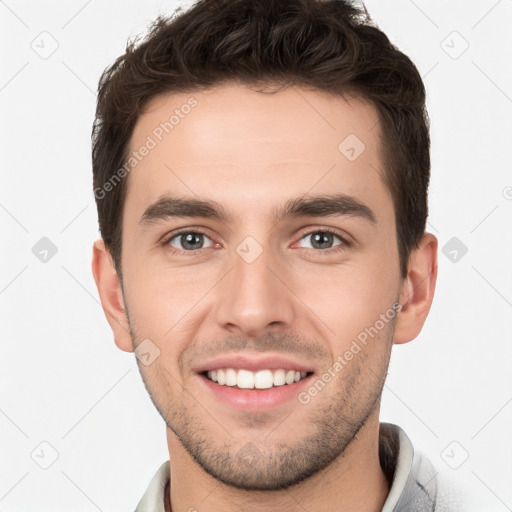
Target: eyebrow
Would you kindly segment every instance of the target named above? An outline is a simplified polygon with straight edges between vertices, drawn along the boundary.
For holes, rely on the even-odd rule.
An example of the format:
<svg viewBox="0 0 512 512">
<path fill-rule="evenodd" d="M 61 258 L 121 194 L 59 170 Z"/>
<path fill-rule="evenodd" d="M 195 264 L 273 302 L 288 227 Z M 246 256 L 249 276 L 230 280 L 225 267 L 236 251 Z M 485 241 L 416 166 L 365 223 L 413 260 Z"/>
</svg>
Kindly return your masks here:
<svg viewBox="0 0 512 512">
<path fill-rule="evenodd" d="M 334 195 L 310 196 L 289 200 L 282 206 L 272 211 L 271 216 L 275 222 L 279 222 L 284 219 L 311 216 L 319 217 L 342 216 L 349 216 L 358 217 L 373 224 L 377 224 L 376 215 L 372 209 L 354 197 L 342 194 Z M 167 195 L 159 199 L 145 210 L 140 220 L 141 225 L 162 220 L 169 220 L 173 218 L 183 218 L 194 217 L 215 219 L 227 223 L 233 221 L 233 216 L 220 204 L 212 200 L 176 197 Z"/>
</svg>

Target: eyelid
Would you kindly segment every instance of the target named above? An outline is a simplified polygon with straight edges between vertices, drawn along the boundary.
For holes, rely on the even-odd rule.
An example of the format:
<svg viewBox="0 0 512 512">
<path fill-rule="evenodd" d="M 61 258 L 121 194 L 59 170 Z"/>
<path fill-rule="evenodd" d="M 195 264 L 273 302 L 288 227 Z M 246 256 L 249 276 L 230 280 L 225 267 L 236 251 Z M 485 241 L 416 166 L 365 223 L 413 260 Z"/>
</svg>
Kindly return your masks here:
<svg viewBox="0 0 512 512">
<path fill-rule="evenodd" d="M 306 236 L 319 232 L 332 234 L 340 239 L 342 243 L 337 246 L 325 249 L 302 248 L 319 254 L 332 252 L 338 250 L 342 250 L 353 245 L 350 236 L 336 228 L 324 226 L 308 226 L 300 230 L 297 240 L 292 244 L 295 245 Z M 189 251 L 177 249 L 170 245 L 170 241 L 180 235 L 190 233 L 200 234 L 209 238 L 214 246 L 220 244 L 215 241 L 213 237 L 209 235 L 207 229 L 193 226 L 186 226 L 175 230 L 162 236 L 159 242 L 162 246 L 170 248 L 169 251 L 181 254 L 194 254 L 205 249 L 210 249 L 213 247 L 208 247 Z"/>
<path fill-rule="evenodd" d="M 319 232 L 324 233 L 328 233 L 332 234 L 340 239 L 342 243 L 338 246 L 332 247 L 327 249 L 319 250 L 312 249 L 308 248 L 303 249 L 308 249 L 318 253 L 334 251 L 339 248 L 340 250 L 343 246 L 347 247 L 351 247 L 353 244 L 351 237 L 347 234 L 339 229 L 326 226 L 308 226 L 307 228 L 303 228 L 299 233 L 297 242 L 294 243 L 294 245 L 301 240 L 306 236 Z"/>
<path fill-rule="evenodd" d="M 196 226 L 185 226 L 181 228 L 177 228 L 162 235 L 158 241 L 164 243 L 181 234 L 188 233 L 193 233 L 202 234 L 211 238 L 212 238 L 207 228 Z"/>
<path fill-rule="evenodd" d="M 206 229 L 192 226 L 185 226 L 187 227 L 179 228 L 167 233 L 160 238 L 158 243 L 164 246 L 171 247 L 172 251 L 183 252 L 189 254 L 202 250 L 202 249 L 193 250 L 189 251 L 180 250 L 170 246 L 170 241 L 179 236 L 184 234 L 193 233 L 202 235 L 210 239 L 213 245 L 218 244 L 208 233 Z"/>
</svg>

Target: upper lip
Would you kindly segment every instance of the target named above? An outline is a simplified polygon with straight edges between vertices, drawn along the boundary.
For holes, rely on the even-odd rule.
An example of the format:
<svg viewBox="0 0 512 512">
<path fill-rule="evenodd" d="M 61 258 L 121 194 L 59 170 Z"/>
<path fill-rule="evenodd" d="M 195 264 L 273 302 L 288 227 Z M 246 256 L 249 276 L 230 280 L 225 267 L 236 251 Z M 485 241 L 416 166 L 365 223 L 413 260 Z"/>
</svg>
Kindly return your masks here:
<svg viewBox="0 0 512 512">
<path fill-rule="evenodd" d="M 238 354 L 225 355 L 217 357 L 197 366 L 193 371 L 200 373 L 224 368 L 243 369 L 252 371 L 256 371 L 268 369 L 275 370 L 279 369 L 300 371 L 305 372 L 314 372 L 310 364 L 304 363 L 293 359 L 278 355 L 244 354 L 236 353 Z"/>
</svg>

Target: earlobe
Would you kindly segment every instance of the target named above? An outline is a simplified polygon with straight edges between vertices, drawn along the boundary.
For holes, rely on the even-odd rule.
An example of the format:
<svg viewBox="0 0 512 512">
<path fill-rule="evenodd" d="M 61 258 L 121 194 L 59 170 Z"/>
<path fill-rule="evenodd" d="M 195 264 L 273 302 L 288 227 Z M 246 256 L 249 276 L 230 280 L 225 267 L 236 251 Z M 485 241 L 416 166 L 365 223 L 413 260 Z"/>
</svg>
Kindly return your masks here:
<svg viewBox="0 0 512 512">
<path fill-rule="evenodd" d="M 100 298 L 103 310 L 113 332 L 115 343 L 121 350 L 132 353 L 134 349 L 129 326 L 127 313 L 125 307 L 121 284 L 110 254 L 102 239 L 98 239 L 93 246 L 92 269 L 93 274 Z"/>
<path fill-rule="evenodd" d="M 394 344 L 400 344 L 411 341 L 419 335 L 428 315 L 433 299 L 437 277 L 437 253 L 438 243 L 437 239 L 433 234 L 425 233 L 417 249 L 412 250 L 408 266 L 408 274 L 404 280 L 399 300 L 402 307 L 397 317 L 394 334 Z"/>
</svg>

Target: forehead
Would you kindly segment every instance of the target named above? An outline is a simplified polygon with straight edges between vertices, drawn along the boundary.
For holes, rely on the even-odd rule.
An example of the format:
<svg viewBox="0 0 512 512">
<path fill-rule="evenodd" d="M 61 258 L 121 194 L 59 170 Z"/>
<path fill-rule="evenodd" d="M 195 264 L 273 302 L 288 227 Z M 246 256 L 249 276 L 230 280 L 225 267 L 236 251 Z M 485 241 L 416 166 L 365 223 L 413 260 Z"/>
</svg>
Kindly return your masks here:
<svg viewBox="0 0 512 512">
<path fill-rule="evenodd" d="M 343 98 L 315 90 L 292 87 L 273 93 L 260 93 L 245 86 L 232 84 L 197 92 L 165 94 L 153 99 L 138 120 L 131 138 L 129 152 L 138 154 L 128 178 L 126 205 L 140 213 L 150 204 L 166 194 L 211 199 L 224 205 L 228 211 L 251 208 L 254 213 L 274 210 L 277 203 L 310 193 L 325 194 L 338 192 L 364 199 L 385 215 L 393 214 L 391 200 L 382 179 L 383 169 L 377 111 L 372 105 L 354 97 Z"/>
</svg>

